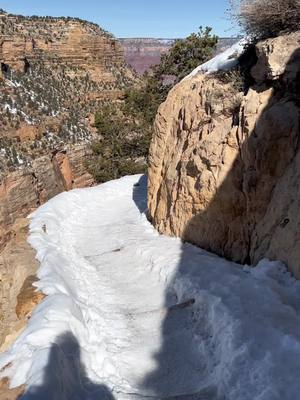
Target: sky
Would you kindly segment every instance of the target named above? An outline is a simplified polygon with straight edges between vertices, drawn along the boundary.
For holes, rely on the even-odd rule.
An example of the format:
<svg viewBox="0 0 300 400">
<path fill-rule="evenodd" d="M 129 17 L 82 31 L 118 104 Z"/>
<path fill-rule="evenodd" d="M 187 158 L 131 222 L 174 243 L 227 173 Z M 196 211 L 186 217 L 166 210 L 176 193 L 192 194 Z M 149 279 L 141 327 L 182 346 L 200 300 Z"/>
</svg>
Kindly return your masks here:
<svg viewBox="0 0 300 400">
<path fill-rule="evenodd" d="M 0 7 L 11 13 L 30 15 L 74 16 L 97 23 L 103 28 L 109 31 L 118 37 L 145 37 L 178 38 L 185 37 L 192 32 L 197 31 L 200 25 L 213 27 L 216 34 L 222 37 L 234 36 L 236 32 L 225 13 L 228 6 L 228 0 L 103 0 L 14 0 L 0 0 Z"/>
</svg>

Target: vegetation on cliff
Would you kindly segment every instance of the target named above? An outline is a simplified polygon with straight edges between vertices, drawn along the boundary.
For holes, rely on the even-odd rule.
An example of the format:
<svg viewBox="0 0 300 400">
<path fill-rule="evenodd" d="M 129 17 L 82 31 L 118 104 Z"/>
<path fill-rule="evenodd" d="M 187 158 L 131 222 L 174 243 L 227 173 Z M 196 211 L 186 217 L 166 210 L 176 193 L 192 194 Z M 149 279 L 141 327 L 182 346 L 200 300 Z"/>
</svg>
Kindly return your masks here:
<svg viewBox="0 0 300 400">
<path fill-rule="evenodd" d="M 186 39 L 176 40 L 169 52 L 162 55 L 161 62 L 156 68 L 156 72 L 159 76 L 166 75 L 171 75 L 176 77 L 177 81 L 183 78 L 199 65 L 207 61 L 212 57 L 218 42 L 218 38 L 216 35 L 212 35 L 212 28 L 208 27 L 204 29 L 200 25 L 199 31 L 188 36 Z"/>
<path fill-rule="evenodd" d="M 99 184 L 126 175 L 140 173 L 144 173 L 147 167 L 147 158 L 151 135 L 151 125 L 144 119 L 142 114 L 137 113 L 135 114 L 131 113 L 130 104 L 126 99 L 123 105 L 105 102 L 95 115 L 95 124 L 99 137 L 92 145 L 93 155 L 87 162 L 88 169 Z"/>
<path fill-rule="evenodd" d="M 67 146 L 84 142 L 88 148 L 96 129 L 92 125 L 93 115 L 104 100 L 119 99 L 126 87 L 136 80 L 131 70 L 126 67 L 121 47 L 117 41 L 96 25 L 76 18 L 33 17 L 15 16 L 0 9 L 0 35 L 1 39 L 0 62 L 0 177 L 19 168 L 28 169 L 33 161 L 38 157 L 64 151 Z"/>
<path fill-rule="evenodd" d="M 26 74 L 11 70 L 3 74 L 5 79 L 0 80 L 0 173 L 20 167 L 29 165 L 32 160 L 43 154 L 63 149 L 67 144 L 71 144 L 90 141 L 93 133 L 86 116 L 94 112 L 97 106 L 97 101 L 92 102 L 88 100 L 89 92 L 100 90 L 101 86 L 92 81 L 87 74 L 83 80 L 76 77 L 72 78 L 67 74 L 64 66 L 60 65 L 50 68 L 39 62 L 31 64 L 30 70 Z"/>
<path fill-rule="evenodd" d="M 33 37 L 40 35 L 42 32 L 50 35 L 50 39 L 53 34 L 51 23 L 62 22 L 66 24 L 72 22 L 76 22 L 81 24 L 92 31 L 96 34 L 100 33 L 105 36 L 111 39 L 115 39 L 114 38 L 113 34 L 112 34 L 101 27 L 96 23 L 88 21 L 75 17 L 70 17 L 36 16 L 38 15 L 27 16 L 11 14 L 0 8 L 0 33 L 5 34 L 24 33 L 24 24 L 28 28 L 30 28 L 30 32 Z M 38 24 L 39 29 L 36 29 L 36 25 L 34 27 L 33 23 Z"/>
<path fill-rule="evenodd" d="M 150 73 L 144 73 L 141 84 L 129 87 L 125 90 L 123 104 L 104 104 L 95 115 L 95 124 L 100 138 L 91 145 L 95 156 L 87 162 L 90 171 L 98 182 L 103 182 L 129 174 L 146 172 L 148 151 L 153 131 L 153 124 L 159 105 L 164 102 L 171 87 L 200 64 L 210 59 L 216 47 L 218 38 L 212 34 L 212 29 L 207 27 L 203 30 L 201 26 L 198 33 L 193 33 L 185 39 L 175 41 L 169 52 L 164 54 L 159 65 L 153 67 Z"/>
</svg>

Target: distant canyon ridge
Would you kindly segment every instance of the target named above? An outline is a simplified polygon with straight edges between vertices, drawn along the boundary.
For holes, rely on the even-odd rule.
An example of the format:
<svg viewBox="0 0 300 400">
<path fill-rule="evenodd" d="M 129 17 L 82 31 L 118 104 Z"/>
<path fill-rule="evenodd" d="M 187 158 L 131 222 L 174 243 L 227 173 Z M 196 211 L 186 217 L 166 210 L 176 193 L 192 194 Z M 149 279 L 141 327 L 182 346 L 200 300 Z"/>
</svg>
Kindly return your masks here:
<svg viewBox="0 0 300 400">
<path fill-rule="evenodd" d="M 124 50 L 124 54 L 127 64 L 133 68 L 137 73 L 141 75 L 145 72 L 149 70 L 151 66 L 156 65 L 160 62 L 161 55 L 167 52 L 175 41 L 177 39 L 145 38 L 119 38 L 119 42 L 120 41 Z M 220 38 L 217 46 L 216 53 L 217 54 L 227 49 L 239 39 L 236 38 Z"/>
</svg>

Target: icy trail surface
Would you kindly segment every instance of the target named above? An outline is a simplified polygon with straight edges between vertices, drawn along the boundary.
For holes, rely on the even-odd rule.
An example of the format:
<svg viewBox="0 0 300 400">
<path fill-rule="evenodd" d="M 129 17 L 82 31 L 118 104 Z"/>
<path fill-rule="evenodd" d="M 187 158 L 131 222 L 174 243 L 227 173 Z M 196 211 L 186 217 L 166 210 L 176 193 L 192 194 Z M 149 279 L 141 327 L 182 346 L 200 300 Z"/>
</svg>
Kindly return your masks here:
<svg viewBox="0 0 300 400">
<path fill-rule="evenodd" d="M 300 283 L 294 280 L 280 263 L 263 261 L 254 269 L 244 268 L 219 258 L 190 245 L 183 245 L 180 240 L 159 235 L 147 220 L 143 212 L 146 207 L 145 179 L 134 175 L 93 188 L 76 190 L 59 195 L 38 209 L 32 216 L 30 242 L 36 250 L 40 263 L 38 287 L 48 296 L 36 309 L 25 330 L 9 351 L 0 357 L 0 370 L 2 375 L 9 375 L 13 386 L 26 383 L 27 391 L 23 399 L 63 400 L 134 399 L 271 400 L 289 400 L 299 398 L 300 388 Z"/>
</svg>

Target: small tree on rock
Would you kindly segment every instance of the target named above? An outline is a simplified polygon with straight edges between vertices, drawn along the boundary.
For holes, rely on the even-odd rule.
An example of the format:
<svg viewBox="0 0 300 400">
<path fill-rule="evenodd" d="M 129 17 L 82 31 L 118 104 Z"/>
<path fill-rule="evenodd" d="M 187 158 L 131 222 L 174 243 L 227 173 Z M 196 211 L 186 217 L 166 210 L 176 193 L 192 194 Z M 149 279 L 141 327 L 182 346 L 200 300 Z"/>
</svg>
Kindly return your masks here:
<svg viewBox="0 0 300 400">
<path fill-rule="evenodd" d="M 216 35 L 212 35 L 212 28 L 208 27 L 204 28 L 200 27 L 198 33 L 193 33 L 184 39 L 176 40 L 170 50 L 162 56 L 160 64 L 155 69 L 156 73 L 160 75 L 171 75 L 176 76 L 177 80 L 180 80 L 201 64 L 207 61 L 212 57 L 219 39 Z"/>
</svg>

